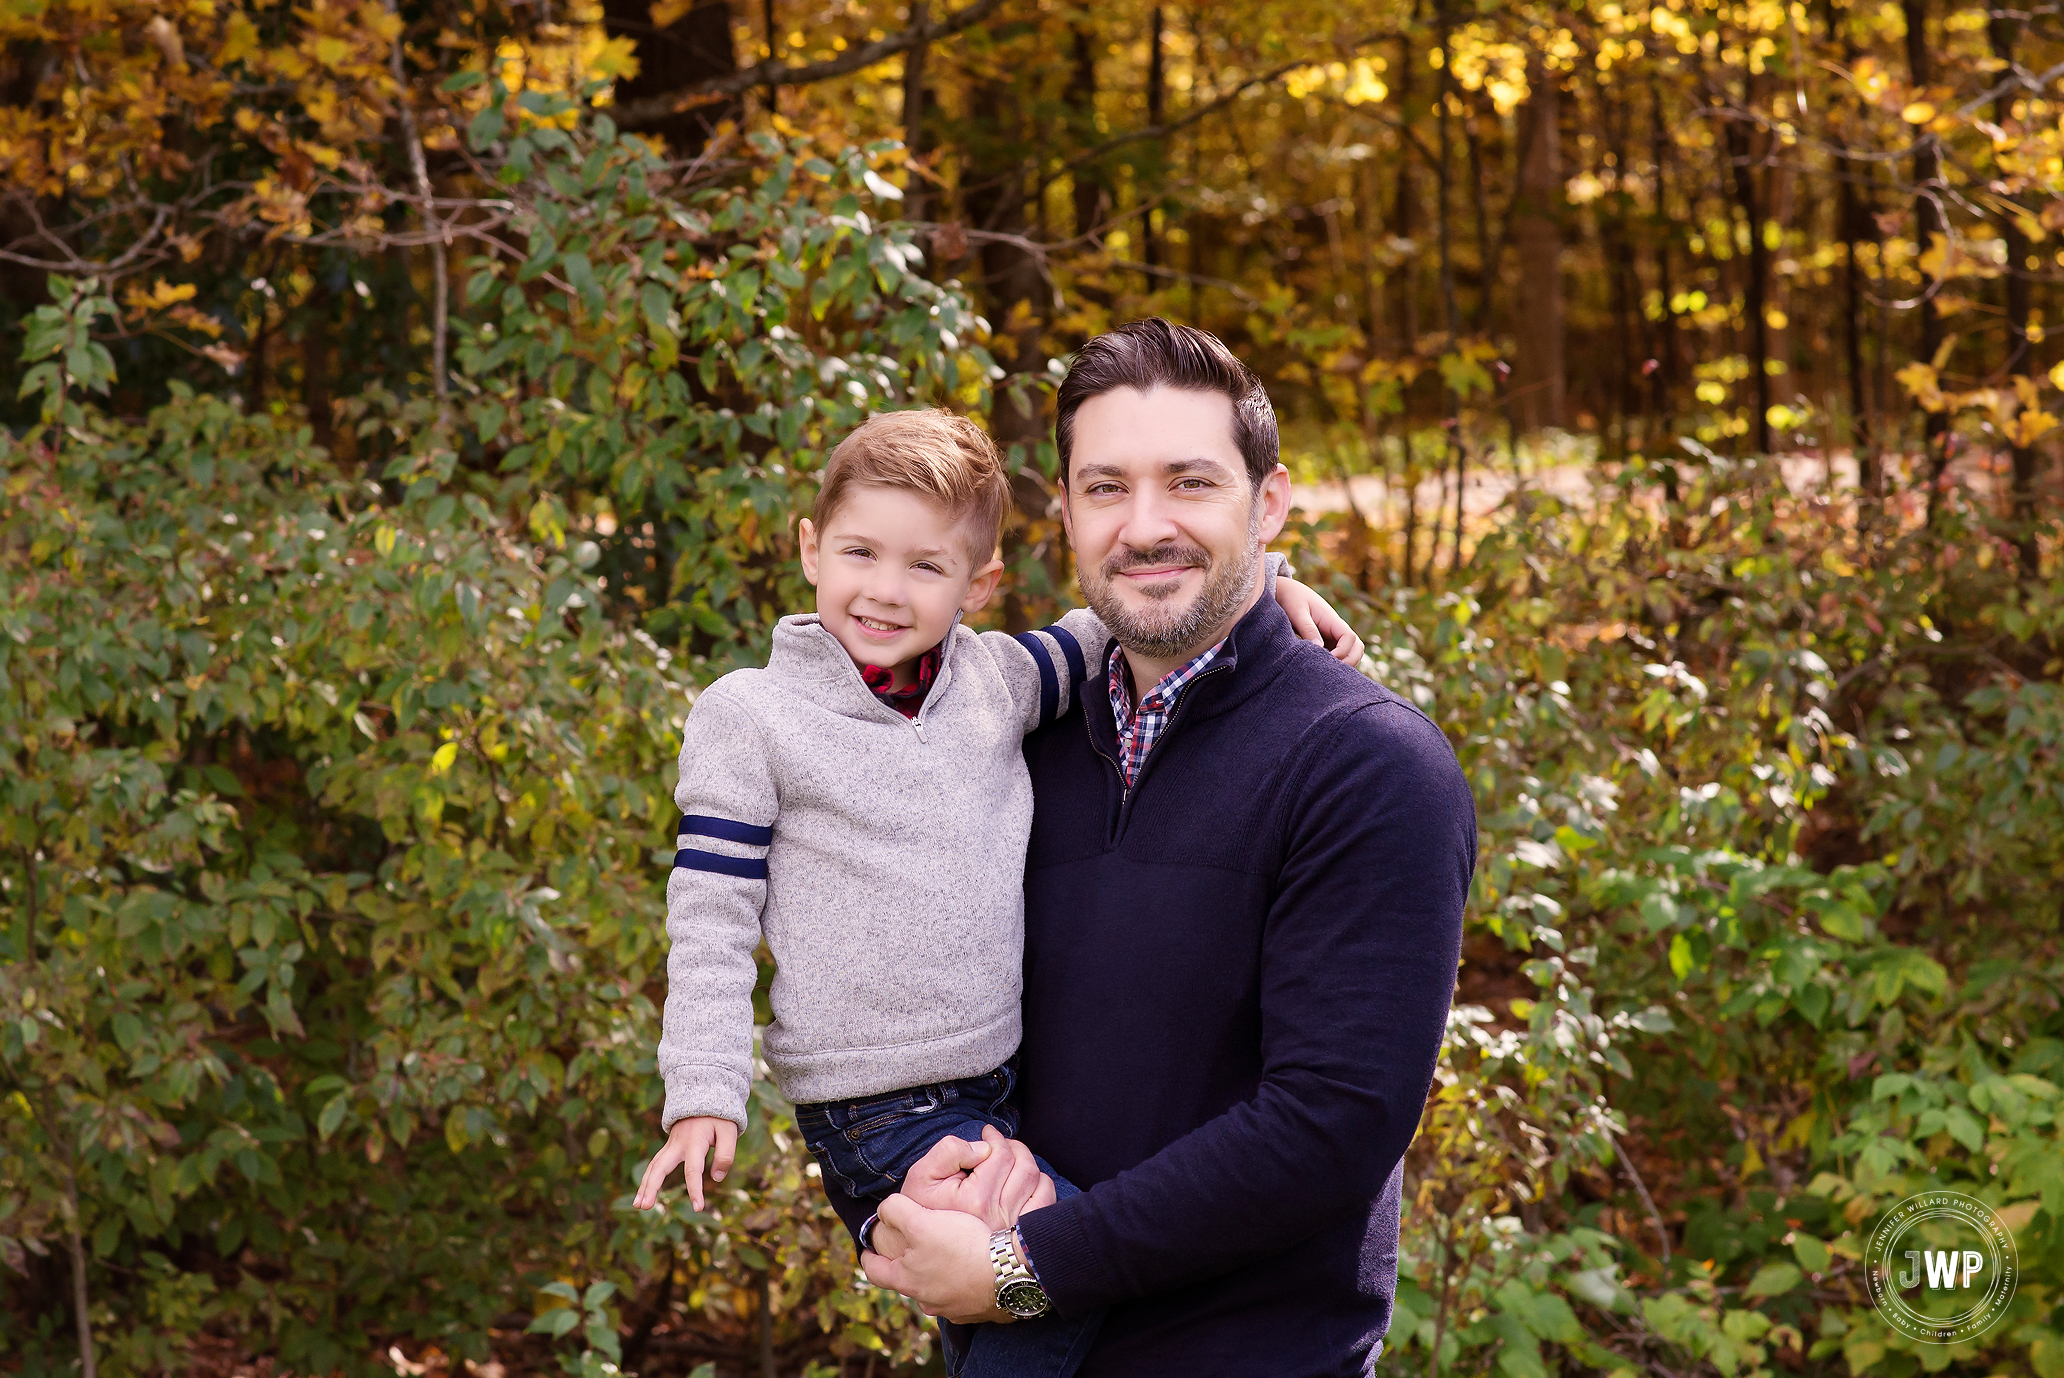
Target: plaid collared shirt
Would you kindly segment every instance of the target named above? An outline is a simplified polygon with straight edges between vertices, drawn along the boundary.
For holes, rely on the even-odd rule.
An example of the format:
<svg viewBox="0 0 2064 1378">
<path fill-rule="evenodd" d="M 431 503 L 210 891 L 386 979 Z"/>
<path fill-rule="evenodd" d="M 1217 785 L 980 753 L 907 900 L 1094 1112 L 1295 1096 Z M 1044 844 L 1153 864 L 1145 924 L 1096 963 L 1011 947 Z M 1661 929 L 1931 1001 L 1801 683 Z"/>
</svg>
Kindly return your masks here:
<svg viewBox="0 0 2064 1378">
<path fill-rule="evenodd" d="M 893 671 L 890 667 L 859 666 L 863 681 L 879 700 L 907 718 L 915 718 L 927 697 L 943 658 L 941 647 L 934 647 L 919 658 L 913 682 L 901 690 L 892 689 Z"/>
<path fill-rule="evenodd" d="M 1135 712 L 1131 697 L 1129 678 L 1121 647 L 1113 643 L 1107 665 L 1108 690 L 1117 729 L 1120 768 L 1127 790 L 1133 788 L 1148 753 L 1167 727 L 1182 690 L 1213 663 L 1226 643 L 1223 639 L 1164 677 L 1141 700 Z"/>
</svg>

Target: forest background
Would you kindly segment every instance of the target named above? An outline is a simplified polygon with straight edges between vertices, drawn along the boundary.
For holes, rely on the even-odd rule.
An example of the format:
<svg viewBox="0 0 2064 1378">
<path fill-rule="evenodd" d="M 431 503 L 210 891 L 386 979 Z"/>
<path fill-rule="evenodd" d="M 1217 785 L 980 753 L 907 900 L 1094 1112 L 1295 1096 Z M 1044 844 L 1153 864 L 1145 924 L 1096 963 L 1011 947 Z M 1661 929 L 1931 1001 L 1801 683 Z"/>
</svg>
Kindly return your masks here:
<svg viewBox="0 0 2064 1378">
<path fill-rule="evenodd" d="M 1269 381 L 1307 509 L 1285 544 L 1364 630 L 1374 672 L 1445 724 L 1478 793 L 1483 839 L 1455 1017 L 1417 1146 L 1388 1373 L 2064 1374 L 2064 1012 L 2064 786 L 2055 347 L 2044 336 L 2064 268 L 2064 15 L 1921 0 L 1149 4 L 403 0 L 9 0 L 0 11 L 0 307 L 18 366 L 0 408 L 0 1369 L 11 1373 L 887 1375 L 937 1363 L 919 1316 L 860 1281 L 774 1091 L 762 1083 L 741 1169 L 703 1212 L 626 1209 L 657 1128 L 652 1060 L 677 731 L 695 686 L 762 654 L 774 618 L 807 604 L 788 523 L 828 445 L 872 408 L 940 403 L 983 418 L 1017 466 L 1004 626 L 1038 625 L 1073 592 L 1052 506 L 1049 389 L 1067 351 L 1110 323 L 1156 311 L 1218 331 Z M 1979 1195 L 2014 1227 L 2023 1274 L 2010 1313 L 1975 1342 L 1917 1346 L 1882 1325 L 1860 1285 L 1861 1244 L 1886 1206 L 1928 1185 Z"/>
</svg>

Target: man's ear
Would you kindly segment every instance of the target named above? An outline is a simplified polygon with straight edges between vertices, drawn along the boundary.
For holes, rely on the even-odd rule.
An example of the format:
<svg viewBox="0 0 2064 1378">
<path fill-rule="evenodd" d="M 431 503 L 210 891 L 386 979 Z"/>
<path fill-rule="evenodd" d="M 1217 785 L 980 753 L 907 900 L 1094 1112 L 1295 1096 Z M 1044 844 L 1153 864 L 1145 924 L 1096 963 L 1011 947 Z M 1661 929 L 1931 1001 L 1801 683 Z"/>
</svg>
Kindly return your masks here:
<svg viewBox="0 0 2064 1378">
<path fill-rule="evenodd" d="M 1262 509 L 1258 535 L 1261 544 L 1265 547 L 1274 541 L 1286 523 L 1291 501 L 1291 484 L 1286 466 L 1279 464 L 1260 484 L 1257 496 Z"/>
<path fill-rule="evenodd" d="M 993 559 L 975 574 L 960 605 L 964 614 L 971 616 L 984 608 L 994 595 L 1005 567 L 1001 559 Z"/>
<path fill-rule="evenodd" d="M 813 587 L 818 583 L 819 542 L 818 533 L 811 518 L 804 517 L 799 522 L 799 558 L 807 580 Z"/>
</svg>

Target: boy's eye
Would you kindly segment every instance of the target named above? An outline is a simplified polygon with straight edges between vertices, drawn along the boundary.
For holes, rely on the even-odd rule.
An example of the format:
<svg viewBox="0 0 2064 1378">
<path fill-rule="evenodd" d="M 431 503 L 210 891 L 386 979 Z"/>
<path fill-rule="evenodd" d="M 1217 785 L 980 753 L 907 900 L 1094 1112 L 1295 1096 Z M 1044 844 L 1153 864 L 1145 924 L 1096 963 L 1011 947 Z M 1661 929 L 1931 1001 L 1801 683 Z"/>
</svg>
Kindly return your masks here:
<svg viewBox="0 0 2064 1378">
<path fill-rule="evenodd" d="M 843 553 L 849 556 L 854 556 L 864 558 L 871 558 L 873 553 L 869 548 L 855 546 L 847 548 Z"/>
<path fill-rule="evenodd" d="M 932 562 L 928 561 L 921 561 L 914 565 L 914 568 L 935 573 L 943 573 L 939 566 Z"/>
</svg>

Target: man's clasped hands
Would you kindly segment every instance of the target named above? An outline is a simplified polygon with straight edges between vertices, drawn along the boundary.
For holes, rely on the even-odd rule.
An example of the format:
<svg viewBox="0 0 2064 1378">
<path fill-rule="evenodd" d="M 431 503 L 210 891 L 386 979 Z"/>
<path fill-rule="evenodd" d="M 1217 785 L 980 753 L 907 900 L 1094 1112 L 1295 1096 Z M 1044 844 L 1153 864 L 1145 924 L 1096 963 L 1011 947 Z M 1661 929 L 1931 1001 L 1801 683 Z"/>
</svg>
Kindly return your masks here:
<svg viewBox="0 0 2064 1378">
<path fill-rule="evenodd" d="M 1014 1319 L 995 1304 L 995 1274 L 988 1257 L 991 1234 L 1014 1227 L 1021 1213 L 1055 1203 L 1055 1189 L 1027 1146 L 986 1125 L 981 1143 L 950 1136 L 939 1141 L 906 1175 L 901 1192 L 883 1200 L 871 1238 L 874 1248 L 861 1256 L 862 1267 L 869 1280 L 914 1300 L 925 1313 L 957 1323 L 1006 1322 Z"/>
</svg>

